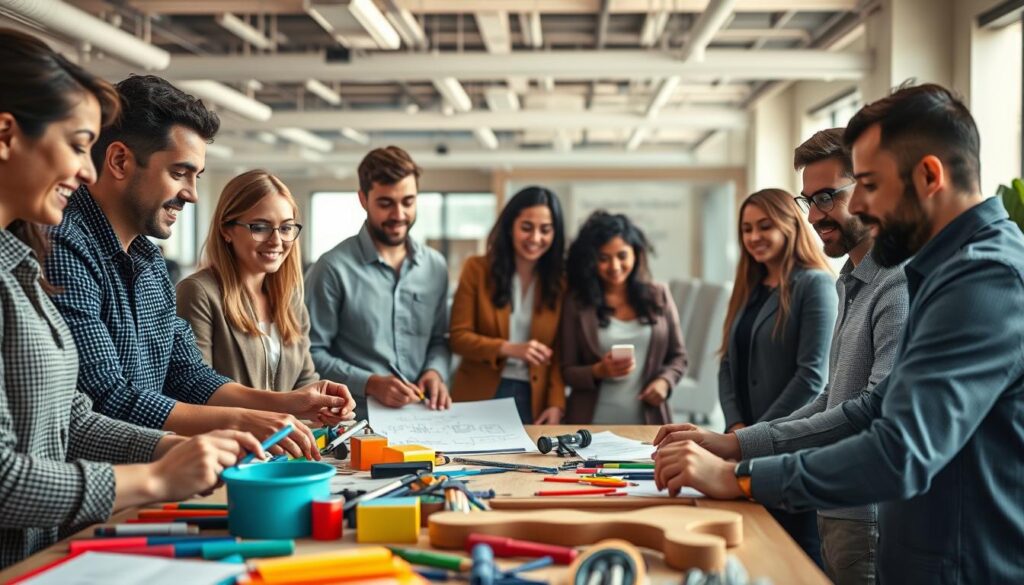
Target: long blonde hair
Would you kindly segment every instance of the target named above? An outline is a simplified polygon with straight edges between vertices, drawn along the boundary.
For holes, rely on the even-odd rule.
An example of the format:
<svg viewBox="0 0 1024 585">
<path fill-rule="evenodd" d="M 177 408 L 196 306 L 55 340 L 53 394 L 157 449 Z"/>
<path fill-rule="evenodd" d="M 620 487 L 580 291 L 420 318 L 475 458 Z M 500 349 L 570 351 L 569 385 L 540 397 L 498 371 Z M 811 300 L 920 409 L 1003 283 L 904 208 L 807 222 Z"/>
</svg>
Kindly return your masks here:
<svg viewBox="0 0 1024 585">
<path fill-rule="evenodd" d="M 262 335 L 250 306 L 255 306 L 252 298 L 242 284 L 234 251 L 221 232 L 222 227 L 238 218 L 268 196 L 281 196 L 286 198 L 298 219 L 298 207 L 289 190 L 279 178 L 262 169 L 255 169 L 236 176 L 224 187 L 217 204 L 204 247 L 200 268 L 210 268 L 220 284 L 223 305 L 228 322 L 237 329 L 254 336 Z M 279 270 L 266 276 L 264 286 L 269 298 L 272 317 L 285 344 L 295 343 L 301 336 L 299 321 L 291 307 L 295 294 L 302 294 L 301 254 L 299 240 L 296 238 Z"/>
<path fill-rule="evenodd" d="M 761 209 L 770 220 L 782 233 L 785 239 L 782 255 L 782 267 L 779 286 L 779 308 L 772 336 L 777 334 L 788 318 L 791 304 L 791 286 L 790 279 L 794 268 L 817 269 L 832 272 L 821 246 L 790 193 L 780 189 L 764 189 L 750 195 L 741 206 L 738 223 L 738 232 L 741 252 L 733 288 L 723 329 L 723 342 L 718 354 L 724 355 L 729 347 L 730 335 L 735 318 L 747 303 L 752 292 L 768 273 L 766 267 L 755 260 L 742 244 L 742 214 L 748 205 L 754 205 Z"/>
</svg>

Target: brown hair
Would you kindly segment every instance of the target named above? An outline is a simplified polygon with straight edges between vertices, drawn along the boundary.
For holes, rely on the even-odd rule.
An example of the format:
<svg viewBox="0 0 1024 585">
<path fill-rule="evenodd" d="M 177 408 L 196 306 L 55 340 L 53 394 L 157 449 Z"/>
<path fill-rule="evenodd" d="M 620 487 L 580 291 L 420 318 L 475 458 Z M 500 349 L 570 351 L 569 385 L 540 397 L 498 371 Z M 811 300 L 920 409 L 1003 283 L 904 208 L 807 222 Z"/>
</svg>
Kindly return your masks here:
<svg viewBox="0 0 1024 585">
<path fill-rule="evenodd" d="M 411 175 L 415 176 L 417 184 L 422 170 L 412 159 L 406 151 L 396 146 L 390 146 L 383 148 L 378 148 L 371 151 L 364 157 L 358 168 L 359 189 L 367 197 L 374 183 L 385 185 L 393 185 Z"/>
<path fill-rule="evenodd" d="M 251 310 L 254 301 L 242 285 L 233 249 L 222 236 L 221 227 L 238 218 L 268 196 L 281 196 L 286 198 L 298 217 L 298 208 L 289 190 L 280 179 L 264 170 L 255 169 L 236 176 L 223 189 L 215 209 L 203 253 L 201 268 L 209 268 L 219 281 L 226 318 L 232 326 L 250 335 L 259 336 L 261 332 Z M 301 254 L 299 240 L 295 240 L 279 270 L 266 276 L 264 286 L 269 298 L 272 317 L 285 344 L 296 343 L 301 336 L 299 320 L 291 308 L 294 295 L 302 293 Z"/>
<path fill-rule="evenodd" d="M 749 204 L 760 208 L 785 237 L 779 287 L 779 309 L 773 331 L 773 337 L 788 319 L 791 300 L 790 279 L 794 268 L 819 269 L 832 273 L 831 269 L 817 239 L 793 199 L 792 194 L 780 189 L 765 189 L 754 193 L 745 200 L 740 209 L 738 225 L 741 253 L 734 284 L 723 329 L 723 342 L 718 354 L 724 355 L 728 349 L 733 321 L 747 303 L 752 292 L 767 273 L 766 268 L 755 260 L 742 244 L 742 213 Z"/>
<path fill-rule="evenodd" d="M 846 128 L 832 128 L 817 132 L 795 149 L 794 154 L 794 168 L 798 171 L 812 164 L 825 160 L 836 160 L 842 164 L 844 175 L 853 177 L 853 169 L 851 156 L 848 150 L 843 145 L 843 134 Z"/>
<path fill-rule="evenodd" d="M 119 116 L 120 102 L 116 90 L 107 82 L 68 60 L 35 37 L 12 29 L 0 28 L 0 112 L 7 112 L 13 115 L 22 133 L 31 138 L 39 138 L 51 123 L 66 119 L 85 94 L 91 94 L 98 100 L 101 112 L 101 126 L 108 126 Z M 45 261 L 49 251 L 49 240 L 46 227 L 17 219 L 6 228 L 32 249 L 45 275 Z M 52 294 L 57 290 L 41 276 L 40 283 L 47 293 Z"/>
</svg>

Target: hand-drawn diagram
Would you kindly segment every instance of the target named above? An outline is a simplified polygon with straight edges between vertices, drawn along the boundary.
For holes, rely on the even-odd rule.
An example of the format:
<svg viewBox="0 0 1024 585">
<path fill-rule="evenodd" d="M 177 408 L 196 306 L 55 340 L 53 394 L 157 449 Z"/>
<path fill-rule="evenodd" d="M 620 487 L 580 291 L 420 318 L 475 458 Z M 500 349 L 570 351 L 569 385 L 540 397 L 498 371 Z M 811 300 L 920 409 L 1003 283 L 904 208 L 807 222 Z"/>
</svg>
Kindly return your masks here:
<svg viewBox="0 0 1024 585">
<path fill-rule="evenodd" d="M 390 444 L 419 444 L 447 453 L 519 452 L 536 450 L 535 446 L 526 433 L 519 419 L 513 398 L 473 402 L 454 403 L 449 410 L 433 411 L 420 404 L 412 404 L 400 409 L 387 408 L 371 399 L 367 405 L 370 423 L 375 432 L 387 436 Z"/>
</svg>

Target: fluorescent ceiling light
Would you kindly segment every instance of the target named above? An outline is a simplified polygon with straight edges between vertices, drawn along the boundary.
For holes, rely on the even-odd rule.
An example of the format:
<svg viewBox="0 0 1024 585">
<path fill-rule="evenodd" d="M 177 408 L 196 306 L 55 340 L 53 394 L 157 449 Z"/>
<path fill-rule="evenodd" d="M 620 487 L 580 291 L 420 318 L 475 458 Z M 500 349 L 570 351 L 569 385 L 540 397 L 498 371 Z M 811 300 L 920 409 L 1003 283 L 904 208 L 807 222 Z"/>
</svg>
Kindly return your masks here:
<svg viewBox="0 0 1024 585">
<path fill-rule="evenodd" d="M 518 15 L 520 27 L 522 33 L 524 44 L 533 48 L 541 48 L 543 45 L 543 38 L 541 22 L 541 16 L 539 12 L 535 11 L 534 12 L 522 13 Z"/>
<path fill-rule="evenodd" d="M 681 81 L 680 76 L 671 76 L 662 80 L 656 93 L 648 107 L 646 112 L 646 116 L 653 117 L 666 105 L 674 93 Z"/>
<path fill-rule="evenodd" d="M 308 148 L 300 148 L 299 153 L 300 158 L 312 162 L 321 162 L 325 159 L 324 155 L 320 152 L 315 151 Z"/>
<path fill-rule="evenodd" d="M 269 106 L 251 98 L 234 89 L 219 82 L 208 80 L 186 80 L 175 83 L 179 88 L 186 92 L 250 119 L 260 121 L 266 121 L 271 118 L 273 111 Z"/>
<path fill-rule="evenodd" d="M 543 89 L 548 92 L 553 92 L 555 89 L 555 81 L 553 76 L 545 76 L 540 79 L 540 84 Z"/>
<path fill-rule="evenodd" d="M 451 107 L 460 112 L 467 112 L 472 110 L 472 102 L 461 83 L 455 77 L 443 77 L 445 78 L 434 79 L 433 84 L 437 90 Z"/>
<path fill-rule="evenodd" d="M 477 127 L 473 132 L 477 140 L 486 148 L 490 150 L 495 150 L 498 148 L 499 144 L 498 140 L 494 132 L 490 128 L 484 127 Z"/>
<path fill-rule="evenodd" d="M 485 91 L 485 98 L 490 110 L 495 111 L 518 111 L 520 108 L 520 102 L 516 93 L 509 89 L 497 87 L 489 88 Z"/>
<path fill-rule="evenodd" d="M 372 0 L 344 0 L 340 2 L 314 2 L 306 6 L 306 13 L 339 42 L 350 48 L 366 48 L 392 50 L 398 49 L 401 44 L 401 38 L 396 30 Z"/>
<path fill-rule="evenodd" d="M 362 145 L 367 145 L 370 143 L 370 139 L 368 135 L 349 127 L 345 127 L 340 130 L 341 135 L 352 141 Z"/>
<path fill-rule="evenodd" d="M 553 143 L 554 149 L 559 152 L 567 152 L 571 151 L 573 147 L 573 143 L 566 129 L 560 129 L 556 131 Z"/>
<path fill-rule="evenodd" d="M 300 145 L 321 152 L 330 152 L 333 148 L 333 143 L 330 141 L 304 129 L 292 127 L 285 127 L 276 130 L 277 134 L 283 138 Z"/>
<path fill-rule="evenodd" d="M 646 128 L 642 127 L 637 127 L 633 132 L 625 146 L 627 151 L 635 151 L 646 137 L 648 132 Z"/>
<path fill-rule="evenodd" d="M 272 133 L 268 131 L 260 131 L 255 134 L 255 138 L 259 141 L 269 145 L 273 145 L 279 143 L 278 137 Z"/>
<path fill-rule="evenodd" d="M 228 146 L 214 143 L 210 143 L 206 145 L 206 155 L 222 159 L 228 159 L 232 157 L 235 150 Z"/>
<path fill-rule="evenodd" d="M 332 105 L 337 106 L 341 104 L 342 100 L 341 96 L 334 90 L 317 80 L 310 78 L 305 83 L 305 89 Z"/>
<path fill-rule="evenodd" d="M 246 22 L 230 13 L 221 13 L 215 17 L 216 23 L 246 42 L 260 49 L 267 50 L 271 49 L 274 45 L 273 41 L 258 30 L 250 25 Z"/>
<path fill-rule="evenodd" d="M 645 19 L 639 44 L 643 47 L 653 47 L 660 39 L 664 33 L 670 14 L 668 11 L 649 12 Z"/>
<path fill-rule="evenodd" d="M 426 50 L 429 46 L 425 33 L 413 14 L 394 0 L 387 0 L 385 3 L 386 8 L 385 15 L 388 20 L 394 27 L 406 45 L 421 50 Z"/>
<path fill-rule="evenodd" d="M 511 50 L 511 39 L 508 12 L 502 11 L 482 11 L 474 13 L 477 27 L 488 52 L 494 54 L 509 54 Z"/>
</svg>

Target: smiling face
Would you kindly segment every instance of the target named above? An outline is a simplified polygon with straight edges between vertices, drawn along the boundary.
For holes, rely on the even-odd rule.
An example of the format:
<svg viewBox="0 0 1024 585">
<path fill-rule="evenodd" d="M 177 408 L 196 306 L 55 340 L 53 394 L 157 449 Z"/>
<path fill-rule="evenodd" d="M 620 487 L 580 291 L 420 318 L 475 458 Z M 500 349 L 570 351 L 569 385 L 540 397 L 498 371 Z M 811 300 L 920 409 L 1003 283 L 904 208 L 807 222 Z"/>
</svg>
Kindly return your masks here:
<svg viewBox="0 0 1024 585">
<path fill-rule="evenodd" d="M 616 235 L 598 249 L 597 258 L 597 272 L 603 286 L 607 289 L 625 285 L 634 268 L 636 261 L 635 250 L 622 238 Z"/>
<path fill-rule="evenodd" d="M 914 184 L 902 180 L 897 159 L 893 154 L 881 147 L 881 127 L 876 124 L 864 132 L 853 144 L 852 151 L 854 170 L 858 182 L 849 207 L 865 224 L 878 226 L 871 257 L 884 267 L 896 266 L 917 252 L 929 239 L 933 224 L 920 203 Z"/>
<path fill-rule="evenodd" d="M 238 224 L 261 224 L 275 228 L 295 223 L 295 210 L 285 195 L 275 194 L 268 194 L 249 210 L 235 219 L 233 223 L 222 228 L 222 235 L 228 243 L 232 250 L 240 271 L 246 274 L 270 274 L 278 271 L 294 247 L 294 241 L 283 241 L 278 230 L 272 231 L 266 242 L 256 241 L 247 225 Z"/>
<path fill-rule="evenodd" d="M 744 248 L 759 264 L 768 264 L 780 262 L 786 243 L 785 236 L 779 228 L 757 204 L 749 203 L 743 207 L 741 219 L 741 240 Z"/>
<path fill-rule="evenodd" d="M 550 208 L 546 205 L 537 205 L 522 209 L 513 223 L 511 236 L 514 251 L 518 259 L 530 262 L 536 262 L 551 248 L 555 235 L 555 231 Z"/>
<path fill-rule="evenodd" d="M 164 239 L 170 237 L 173 224 L 186 203 L 197 203 L 196 183 L 205 167 L 206 142 L 194 131 L 183 126 L 173 126 L 170 131 L 168 148 L 153 153 L 145 166 L 135 165 L 124 194 L 128 217 L 138 234 Z"/>
<path fill-rule="evenodd" d="M 418 189 L 415 175 L 410 175 L 391 185 L 384 185 L 374 182 L 369 193 L 359 193 L 360 202 L 367 213 L 367 221 L 370 233 L 374 240 L 385 246 L 395 247 L 404 245 L 409 231 L 416 221 L 416 205 Z"/>
<path fill-rule="evenodd" d="M 844 173 L 841 161 L 834 159 L 826 159 L 807 165 L 802 172 L 803 190 L 801 194 L 809 198 L 825 189 L 834 190 L 847 187 L 832 197 L 832 208 L 826 212 L 821 211 L 816 205 L 812 204 L 808 212 L 808 220 L 823 242 L 825 254 L 836 259 L 844 256 L 866 239 L 871 237 L 871 230 L 861 222 L 859 218 L 850 212 L 849 205 L 853 180 Z"/>
<path fill-rule="evenodd" d="M 4 135 L 4 143 L 0 150 L 0 157 L 3 163 L 4 191 L 11 195 L 5 198 L 6 216 L 3 220 L 8 223 L 18 219 L 35 223 L 52 225 L 60 223 L 70 195 L 82 184 L 92 184 L 97 176 L 89 155 L 90 149 L 99 133 L 101 116 L 99 101 L 91 93 L 83 93 L 67 117 L 48 125 L 40 136 L 31 138 L 23 134 L 11 114 L 0 114 L 0 134 Z"/>
</svg>

